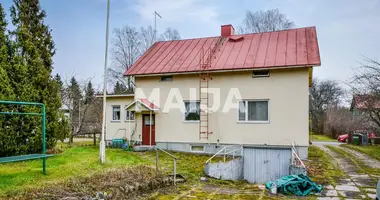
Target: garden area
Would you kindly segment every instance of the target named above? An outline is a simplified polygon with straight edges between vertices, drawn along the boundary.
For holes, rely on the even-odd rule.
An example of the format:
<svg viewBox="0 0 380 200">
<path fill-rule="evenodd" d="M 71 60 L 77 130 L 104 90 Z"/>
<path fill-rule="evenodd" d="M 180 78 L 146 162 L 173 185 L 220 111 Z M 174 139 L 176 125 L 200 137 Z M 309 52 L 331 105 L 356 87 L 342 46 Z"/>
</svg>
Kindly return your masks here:
<svg viewBox="0 0 380 200">
<path fill-rule="evenodd" d="M 180 183 L 175 187 L 170 183 L 159 182 L 173 172 L 173 159 L 163 153 L 159 153 L 159 166 L 161 174 L 156 177 L 155 166 L 155 151 L 139 152 L 133 152 L 109 148 L 106 152 L 106 164 L 99 164 L 99 146 L 94 146 L 88 141 L 74 142 L 71 147 L 65 143 L 58 143 L 54 150 L 55 156 L 47 159 L 47 175 L 42 175 L 41 160 L 2 164 L 0 170 L 0 199 L 60 199 L 69 197 L 76 198 L 95 197 L 98 192 L 113 194 L 108 199 L 118 199 L 127 197 L 131 199 L 139 199 L 143 198 L 150 199 L 189 199 L 193 198 L 208 199 L 256 199 L 260 198 L 267 199 L 293 199 L 295 196 L 278 195 L 274 196 L 257 184 L 250 184 L 245 181 L 225 181 L 208 178 L 205 182 L 199 179 L 204 176 L 203 170 L 205 162 L 210 156 L 193 154 L 170 152 L 178 158 L 176 171 L 186 177 L 186 183 Z M 343 175 L 330 162 L 331 158 L 318 148 L 311 146 L 309 151 L 310 157 L 309 162 L 306 163 L 308 167 L 308 173 L 315 182 L 326 184 L 334 184 L 334 179 Z M 146 182 L 155 182 L 160 185 L 154 187 L 150 184 L 146 187 L 141 187 L 138 192 L 130 193 L 130 188 Z M 311 195 L 311 199 L 316 197 Z"/>
</svg>

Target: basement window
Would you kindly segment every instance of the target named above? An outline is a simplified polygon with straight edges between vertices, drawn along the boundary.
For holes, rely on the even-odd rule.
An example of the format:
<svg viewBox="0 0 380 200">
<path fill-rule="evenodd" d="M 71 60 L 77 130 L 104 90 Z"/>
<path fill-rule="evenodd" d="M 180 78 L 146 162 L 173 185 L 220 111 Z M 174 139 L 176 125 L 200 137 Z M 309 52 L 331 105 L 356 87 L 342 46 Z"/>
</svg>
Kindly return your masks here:
<svg viewBox="0 0 380 200">
<path fill-rule="evenodd" d="M 173 81 L 173 77 L 171 76 L 161 76 L 161 80 L 159 81 Z"/>
<path fill-rule="evenodd" d="M 204 146 L 199 146 L 195 145 L 194 147 L 192 144 L 191 148 L 191 152 L 204 152 Z"/>
<path fill-rule="evenodd" d="M 270 75 L 269 70 L 261 70 L 259 71 L 253 71 L 253 75 L 252 76 L 253 78 L 264 77 L 269 77 Z"/>
</svg>

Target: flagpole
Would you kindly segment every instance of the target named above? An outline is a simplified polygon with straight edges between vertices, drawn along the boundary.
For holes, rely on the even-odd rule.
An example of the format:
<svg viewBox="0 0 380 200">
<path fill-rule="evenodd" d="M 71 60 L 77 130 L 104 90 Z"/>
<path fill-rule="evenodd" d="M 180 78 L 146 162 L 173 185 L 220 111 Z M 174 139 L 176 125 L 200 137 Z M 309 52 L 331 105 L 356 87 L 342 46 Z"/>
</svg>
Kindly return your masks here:
<svg viewBox="0 0 380 200">
<path fill-rule="evenodd" d="M 107 12 L 106 31 L 106 41 L 105 54 L 104 73 L 103 93 L 103 103 L 102 122 L 102 129 L 100 145 L 100 162 L 103 163 L 105 162 L 105 133 L 106 125 L 105 127 L 106 117 L 106 103 L 107 83 L 107 69 L 108 51 L 109 31 L 109 22 L 110 4 L 110 0 L 108 0 L 107 3 Z"/>
</svg>

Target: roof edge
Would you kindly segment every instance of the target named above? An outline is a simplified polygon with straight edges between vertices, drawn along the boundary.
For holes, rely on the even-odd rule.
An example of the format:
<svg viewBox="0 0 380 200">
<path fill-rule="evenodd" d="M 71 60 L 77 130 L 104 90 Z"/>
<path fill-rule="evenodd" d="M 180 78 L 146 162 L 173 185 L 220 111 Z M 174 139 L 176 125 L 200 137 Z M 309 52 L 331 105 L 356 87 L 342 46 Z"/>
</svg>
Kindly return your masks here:
<svg viewBox="0 0 380 200">
<path fill-rule="evenodd" d="M 303 68 L 316 67 L 320 66 L 320 62 L 319 64 L 314 65 L 310 65 L 292 66 L 287 66 L 271 67 L 251 68 L 232 69 L 220 70 L 212 70 L 206 72 L 210 73 L 217 73 L 230 72 L 249 71 L 268 70 L 290 69 L 299 68 Z M 201 72 L 199 71 L 191 71 L 187 72 L 171 72 L 163 73 L 145 74 L 141 74 L 123 75 L 126 76 L 145 77 L 150 76 L 154 76 L 173 75 L 178 75 L 193 74 L 197 74 Z"/>
</svg>

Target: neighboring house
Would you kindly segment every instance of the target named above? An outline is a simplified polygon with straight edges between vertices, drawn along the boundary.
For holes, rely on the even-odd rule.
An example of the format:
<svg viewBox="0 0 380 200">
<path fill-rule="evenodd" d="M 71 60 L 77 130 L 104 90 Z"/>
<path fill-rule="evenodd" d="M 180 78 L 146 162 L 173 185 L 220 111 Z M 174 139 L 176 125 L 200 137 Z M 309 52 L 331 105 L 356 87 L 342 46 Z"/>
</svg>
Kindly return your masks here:
<svg viewBox="0 0 380 200">
<path fill-rule="evenodd" d="M 379 115 L 380 107 L 380 101 L 379 97 L 375 95 L 361 94 L 354 94 L 353 97 L 351 104 L 350 110 L 355 117 L 363 119 L 361 120 L 363 124 L 361 129 L 372 129 L 369 131 L 375 131 L 377 134 L 379 131 L 378 127 L 380 126 L 377 124 L 380 123 L 380 113 Z M 378 123 L 375 122 L 376 120 Z"/>
<path fill-rule="evenodd" d="M 114 137 L 115 130 L 128 127 L 129 123 L 123 123 L 127 112 L 134 112 L 135 133 L 131 139 L 141 141 L 143 145 L 156 145 L 167 150 L 214 154 L 226 145 L 238 144 L 244 146 L 244 177 L 251 182 L 258 180 L 255 176 L 265 173 L 265 180 L 271 180 L 289 172 L 289 166 L 292 152 L 290 147 L 295 144 L 302 159 L 307 159 L 309 140 L 308 129 L 309 93 L 312 77 L 312 68 L 321 64 L 315 27 L 301 28 L 283 31 L 269 32 L 253 34 L 235 35 L 233 25 L 223 25 L 221 29 L 221 36 L 204 38 L 157 42 L 134 63 L 123 75 L 134 77 L 135 94 L 131 103 L 131 97 L 107 97 L 107 138 Z"/>
</svg>

